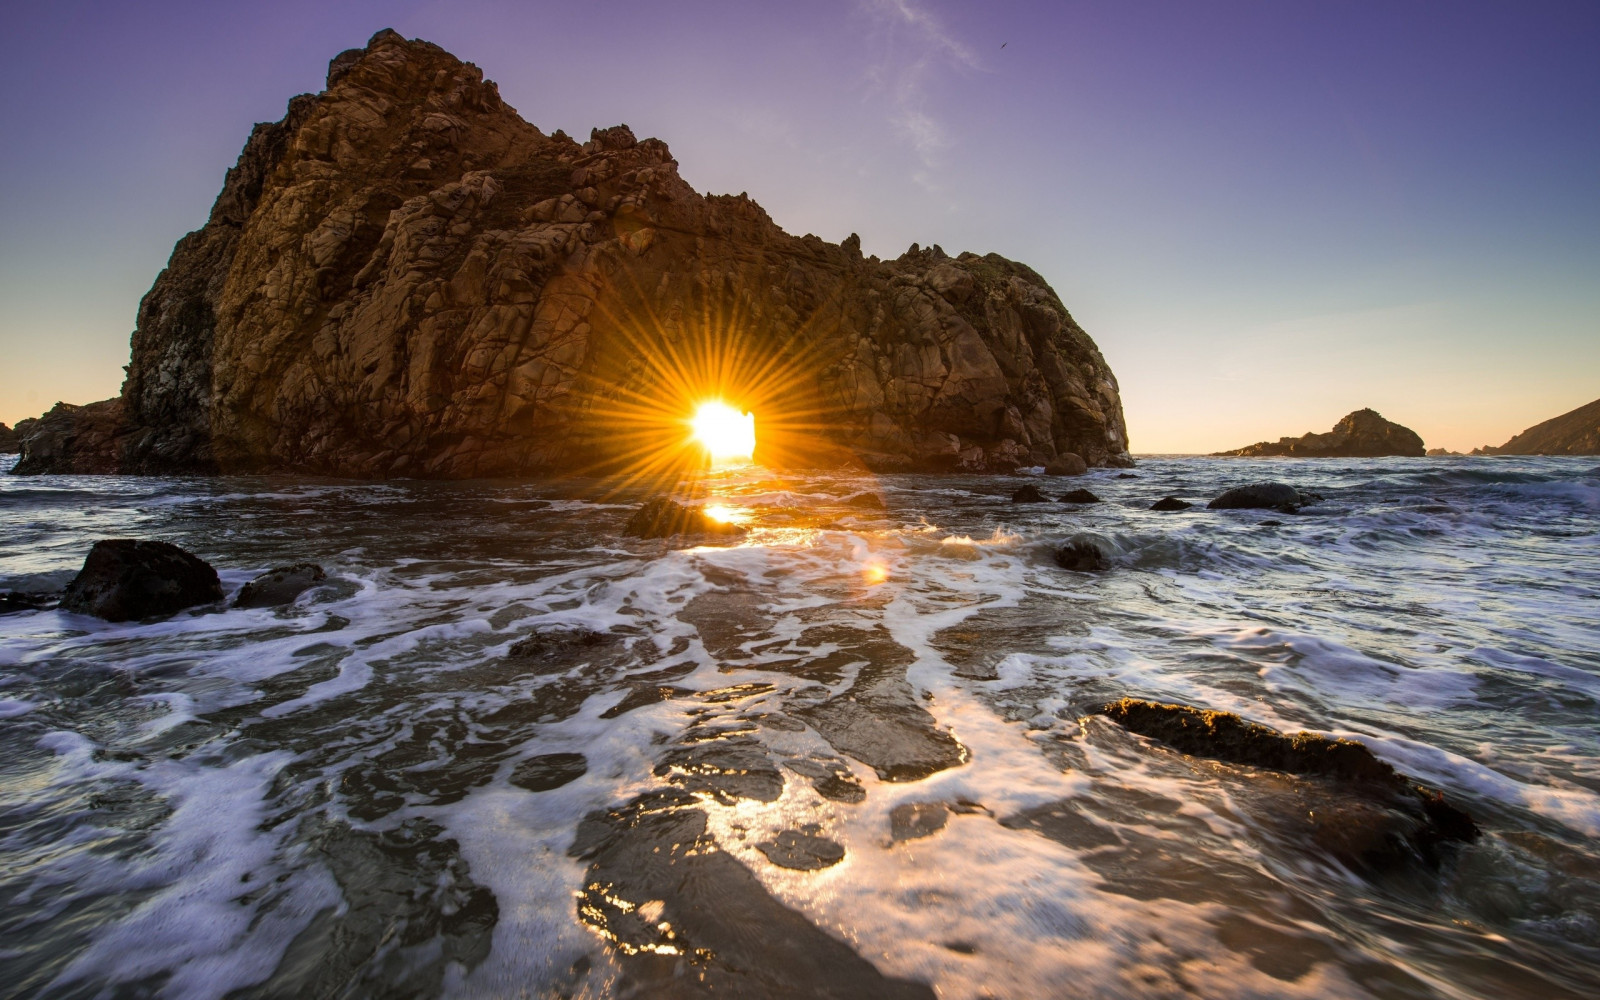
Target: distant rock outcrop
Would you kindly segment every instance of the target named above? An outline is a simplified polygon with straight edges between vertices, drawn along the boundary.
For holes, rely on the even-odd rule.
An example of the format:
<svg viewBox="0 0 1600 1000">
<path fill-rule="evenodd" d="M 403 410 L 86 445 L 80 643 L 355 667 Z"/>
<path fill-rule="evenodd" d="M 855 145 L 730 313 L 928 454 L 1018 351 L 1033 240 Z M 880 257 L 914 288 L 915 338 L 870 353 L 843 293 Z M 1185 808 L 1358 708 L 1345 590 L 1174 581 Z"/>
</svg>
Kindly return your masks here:
<svg viewBox="0 0 1600 1000">
<path fill-rule="evenodd" d="M 683 181 L 665 142 L 636 138 L 626 126 L 595 130 L 584 144 L 526 123 L 477 69 L 434 45 L 384 31 L 332 61 L 324 93 L 293 98 L 282 121 L 256 126 L 203 227 L 183 238 L 140 306 L 127 377 L 119 400 L 51 411 L 24 439 L 20 472 L 113 471 L 136 473 L 293 471 L 357 477 L 542 475 L 623 467 L 682 439 L 681 420 L 696 393 L 719 392 L 755 413 L 762 433 L 757 459 L 771 465 L 864 464 L 872 469 L 1009 469 L 1075 454 L 1094 466 L 1131 464 L 1117 381 L 1098 350 L 1038 273 L 1004 258 L 913 247 L 895 261 L 863 256 L 855 235 L 838 245 L 785 233 L 748 196 L 703 196 Z"/>
<path fill-rule="evenodd" d="M 15 430 L 0 421 L 0 454 L 13 454 L 18 453 L 20 445 L 18 436 Z"/>
<path fill-rule="evenodd" d="M 1513 437 L 1501 447 L 1486 446 L 1472 451 L 1472 455 L 1600 455 L 1600 399 L 1538 424 Z"/>
<path fill-rule="evenodd" d="M 1235 450 L 1215 453 L 1220 456 L 1251 457 L 1335 457 L 1339 458 L 1399 456 L 1422 457 L 1426 453 L 1421 437 L 1410 429 L 1385 419 L 1373 409 L 1362 409 L 1344 416 L 1329 433 L 1308 433 L 1298 438 L 1285 437 L 1276 442 L 1262 442 Z"/>
</svg>

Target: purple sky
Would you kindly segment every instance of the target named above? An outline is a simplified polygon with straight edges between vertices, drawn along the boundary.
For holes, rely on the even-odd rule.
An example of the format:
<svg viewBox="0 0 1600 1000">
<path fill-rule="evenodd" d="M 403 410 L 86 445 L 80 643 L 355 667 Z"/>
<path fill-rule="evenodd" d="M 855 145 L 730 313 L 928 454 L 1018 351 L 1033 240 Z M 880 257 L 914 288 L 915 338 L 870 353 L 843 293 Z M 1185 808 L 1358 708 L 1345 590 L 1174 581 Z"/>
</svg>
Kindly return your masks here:
<svg viewBox="0 0 1600 1000">
<path fill-rule="evenodd" d="M 136 307 L 180 235 L 202 222 L 253 121 L 279 119 L 290 95 L 321 89 L 328 59 L 385 26 L 436 42 L 480 67 L 536 126 L 578 135 L 619 121 L 669 142 L 689 183 L 702 190 L 751 193 L 786 230 L 837 240 L 858 231 L 866 252 L 895 257 L 911 242 L 1008 255 L 1038 269 L 1101 347 L 1121 381 L 1134 452 L 1213 450 L 1330 426 L 1344 412 L 1367 405 L 1417 430 L 1431 446 L 1469 449 L 1600 397 L 1600 2 L 1240 2 L 966 3 L 890 0 L 824 3 L 150 2 L 7 4 L 0 45 L 0 419 L 11 424 L 60 400 L 85 403 L 117 392 Z"/>
</svg>

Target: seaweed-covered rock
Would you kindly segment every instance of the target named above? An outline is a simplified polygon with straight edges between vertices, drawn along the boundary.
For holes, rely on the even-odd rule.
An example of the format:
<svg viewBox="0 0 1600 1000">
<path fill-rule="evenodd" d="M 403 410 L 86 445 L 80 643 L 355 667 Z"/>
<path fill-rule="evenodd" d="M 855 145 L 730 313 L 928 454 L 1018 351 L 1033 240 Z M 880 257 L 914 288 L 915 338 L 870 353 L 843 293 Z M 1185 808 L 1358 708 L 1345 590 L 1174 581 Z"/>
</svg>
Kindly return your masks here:
<svg viewBox="0 0 1600 1000">
<path fill-rule="evenodd" d="M 326 579 L 326 573 L 319 565 L 308 563 L 300 563 L 295 565 L 273 568 L 261 574 L 243 586 L 234 600 L 234 606 L 244 608 L 255 608 L 279 606 L 291 603 L 303 592 Z"/>
<path fill-rule="evenodd" d="M 1293 805 L 1282 818 L 1284 826 L 1301 831 L 1342 861 L 1365 870 L 1389 870 L 1417 857 L 1433 867 L 1439 865 L 1441 844 L 1476 840 L 1480 831 L 1468 813 L 1448 803 L 1440 792 L 1412 782 L 1379 759 L 1360 742 L 1303 732 L 1287 735 L 1229 713 L 1125 697 L 1095 710 L 1132 732 L 1154 739 L 1186 754 L 1304 777 L 1310 782 L 1290 786 L 1286 793 Z"/>
<path fill-rule="evenodd" d="M 221 600 L 223 593 L 217 573 L 208 563 L 175 545 L 162 541 L 117 539 L 95 542 L 79 574 L 68 584 L 61 602 L 62 609 L 92 615 L 110 621 L 128 621 L 168 615 L 189 607 Z"/>
</svg>

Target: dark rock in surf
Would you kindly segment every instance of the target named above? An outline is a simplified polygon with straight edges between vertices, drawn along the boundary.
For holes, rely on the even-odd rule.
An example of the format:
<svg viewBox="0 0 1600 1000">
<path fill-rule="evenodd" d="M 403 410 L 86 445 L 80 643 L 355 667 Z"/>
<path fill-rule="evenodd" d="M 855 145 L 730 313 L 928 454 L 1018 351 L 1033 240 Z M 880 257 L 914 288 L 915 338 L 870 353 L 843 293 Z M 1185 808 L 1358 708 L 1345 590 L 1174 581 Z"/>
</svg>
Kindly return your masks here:
<svg viewBox="0 0 1600 1000">
<path fill-rule="evenodd" d="M 689 507 L 667 498 L 655 498 L 642 505 L 627 521 L 623 530 L 624 536 L 650 539 L 689 535 L 736 537 L 746 533 L 740 526 L 714 520 L 697 508 Z"/>
<path fill-rule="evenodd" d="M 1117 479 L 1136 479 L 1140 477 L 1130 473 L 1121 473 L 1116 476 Z"/>
<path fill-rule="evenodd" d="M 1384 457 L 1390 456 L 1423 457 L 1425 452 L 1424 442 L 1414 431 L 1384 418 L 1369 408 L 1352 412 L 1338 421 L 1329 433 L 1308 433 L 1298 438 L 1283 437 L 1276 442 L 1261 442 L 1236 450 L 1214 453 L 1218 456 L 1241 457 Z"/>
<path fill-rule="evenodd" d="M 1367 870 L 1390 870 L 1418 857 L 1432 867 L 1439 865 L 1441 844 L 1473 841 L 1480 832 L 1468 813 L 1448 803 L 1441 793 L 1410 781 L 1358 742 L 1303 732 L 1287 735 L 1229 713 L 1123 697 L 1095 710 L 1132 732 L 1154 739 L 1186 754 L 1314 779 L 1313 784 L 1292 786 L 1292 795 L 1304 805 L 1289 810 L 1287 827 L 1296 828 L 1345 863 Z"/>
<path fill-rule="evenodd" d="M 843 501 L 846 505 L 862 509 L 873 510 L 885 510 L 886 506 L 883 500 L 879 495 L 868 492 L 864 492 L 848 497 Z"/>
<path fill-rule="evenodd" d="M 910 651 L 893 642 L 856 648 L 873 659 L 861 669 L 853 685 L 842 694 L 809 704 L 785 704 L 786 713 L 808 724 L 837 751 L 872 767 L 881 780 L 894 782 L 919 780 L 935 772 L 965 763 L 968 751 L 948 732 L 937 727 L 935 718 L 922 706 L 905 677 L 905 669 L 914 658 Z"/>
<path fill-rule="evenodd" d="M 29 611 L 46 610 L 57 607 L 63 595 L 59 592 L 0 591 L 0 615 Z"/>
<path fill-rule="evenodd" d="M 1273 519 L 1268 519 L 1259 522 L 1257 526 L 1264 527 L 1278 527 L 1283 525 L 1283 522 Z"/>
<path fill-rule="evenodd" d="M 1167 512 L 1184 510 L 1191 508 L 1191 504 L 1175 497 L 1168 496 L 1156 501 L 1149 510 Z"/>
<path fill-rule="evenodd" d="M 89 614 L 110 621 L 129 621 L 168 615 L 189 607 L 222 600 L 223 594 L 217 573 L 209 564 L 177 546 L 161 541 L 118 539 L 95 542 L 79 574 L 68 584 L 60 605 L 63 610 Z"/>
<path fill-rule="evenodd" d="M 1052 476 L 1075 476 L 1082 475 L 1087 472 L 1088 466 L 1084 459 L 1075 453 L 1067 452 L 1058 455 L 1045 466 L 1045 474 Z"/>
<path fill-rule="evenodd" d="M 690 794 L 674 789 L 640 796 L 622 807 L 588 815 L 580 824 L 570 853 L 589 863 L 576 904 L 578 918 L 610 942 L 623 977 L 618 995 L 643 996 L 828 997 L 838 1000 L 934 1000 L 927 985 L 885 977 L 866 959 L 769 895 L 759 880 L 707 831 L 707 817 Z M 686 986 L 681 956 L 694 956 L 693 991 Z"/>
<path fill-rule="evenodd" d="M 1274 509 L 1291 513 L 1300 507 L 1323 499 L 1319 494 L 1303 491 L 1283 483 L 1273 482 L 1261 482 L 1227 490 L 1209 503 L 1207 509 Z"/>
<path fill-rule="evenodd" d="M 1031 484 L 1027 484 L 1018 489 L 1011 497 L 1011 502 L 1015 504 L 1048 502 L 1048 498 L 1035 486 Z"/>
<path fill-rule="evenodd" d="M 893 808 L 890 813 L 890 840 L 897 843 L 931 836 L 944 828 L 948 823 L 949 810 L 943 802 L 918 802 L 914 803 L 904 803 Z"/>
<path fill-rule="evenodd" d="M 839 863 L 845 855 L 845 849 L 835 841 L 806 832 L 794 830 L 783 830 L 773 840 L 761 842 L 756 845 L 757 849 L 777 866 L 794 870 L 818 870 Z"/>
<path fill-rule="evenodd" d="M 508 651 L 508 656 L 527 659 L 559 657 L 563 655 L 595 648 L 611 641 L 611 635 L 582 627 L 562 626 L 546 626 L 535 630 L 529 635 L 513 644 Z"/>
<path fill-rule="evenodd" d="M 1075 538 L 1067 541 L 1056 550 L 1055 559 L 1058 565 L 1065 569 L 1083 572 L 1099 572 L 1111 569 L 1111 563 L 1108 553 L 1096 542 L 1087 538 Z"/>
<path fill-rule="evenodd" d="M 233 602 L 235 607 L 246 608 L 259 608 L 285 605 L 293 602 L 300 594 L 326 579 L 326 572 L 319 566 L 308 562 L 289 566 L 275 568 L 261 574 L 243 586 Z"/>
<path fill-rule="evenodd" d="M 1060 503 L 1083 504 L 1091 504 L 1101 502 L 1101 498 L 1087 489 L 1080 488 L 1068 492 L 1059 499 Z"/>
<path fill-rule="evenodd" d="M 725 738 L 674 749 L 664 754 L 653 772 L 693 792 L 706 792 L 721 804 L 730 805 L 738 798 L 767 802 L 776 801 L 782 794 L 785 782 L 782 774 L 759 741 L 747 738 Z"/>
<path fill-rule="evenodd" d="M 528 758 L 517 765 L 510 778 L 511 784 L 532 792 L 548 791 L 565 785 L 583 776 L 587 770 L 587 761 L 584 755 L 579 753 L 551 753 Z"/>
</svg>

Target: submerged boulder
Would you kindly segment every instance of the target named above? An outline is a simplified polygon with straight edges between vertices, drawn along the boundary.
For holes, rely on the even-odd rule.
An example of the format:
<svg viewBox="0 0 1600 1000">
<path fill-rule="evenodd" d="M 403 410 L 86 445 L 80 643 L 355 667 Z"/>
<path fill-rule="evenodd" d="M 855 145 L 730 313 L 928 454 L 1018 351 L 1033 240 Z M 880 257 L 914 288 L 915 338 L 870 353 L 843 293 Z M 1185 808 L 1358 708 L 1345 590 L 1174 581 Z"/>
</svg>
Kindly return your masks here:
<svg viewBox="0 0 1600 1000">
<path fill-rule="evenodd" d="M 655 498 L 642 505 L 627 521 L 623 530 L 624 536 L 642 538 L 666 538 L 681 535 L 704 535 L 734 537 L 745 535 L 743 527 L 710 518 L 698 508 L 687 506 L 667 498 Z"/>
<path fill-rule="evenodd" d="M 1186 754 L 1243 766 L 1266 769 L 1307 779 L 1282 789 L 1289 806 L 1273 820 L 1280 829 L 1302 834 L 1343 862 L 1363 870 L 1387 870 L 1417 858 L 1431 866 L 1439 865 L 1441 844 L 1476 840 L 1480 831 L 1468 813 L 1448 803 L 1438 791 L 1419 785 L 1394 770 L 1359 742 L 1304 732 L 1285 734 L 1230 713 L 1124 697 L 1094 710 L 1130 731 L 1154 739 Z"/>
<path fill-rule="evenodd" d="M 1176 497 L 1169 496 L 1161 499 L 1152 504 L 1150 509 L 1154 511 L 1168 512 L 1188 509 L 1193 505 Z"/>
<path fill-rule="evenodd" d="M 1322 499 L 1321 495 L 1300 490 L 1286 484 L 1275 482 L 1260 482 L 1227 490 L 1207 504 L 1208 509 L 1274 509 L 1286 512 L 1292 512 L 1300 507 Z"/>
<path fill-rule="evenodd" d="M 0 591 L 0 615 L 27 611 L 44 610 L 57 606 L 62 596 L 61 592 L 7 591 Z"/>
<path fill-rule="evenodd" d="M 1011 498 L 1012 504 L 1035 503 L 1048 502 L 1048 498 L 1033 484 L 1027 484 L 1015 491 Z"/>
<path fill-rule="evenodd" d="M 95 542 L 79 574 L 68 584 L 60 604 L 61 609 L 95 616 L 110 621 L 128 621 L 168 615 L 189 607 L 221 600 L 223 593 L 217 573 L 208 563 L 175 545 L 162 541 L 117 539 Z"/>
<path fill-rule="evenodd" d="M 1261 442 L 1235 450 L 1214 453 L 1219 456 L 1244 457 L 1382 457 L 1392 456 L 1423 457 L 1425 452 L 1424 442 L 1414 431 L 1384 418 L 1369 407 L 1347 414 L 1327 433 L 1308 433 L 1298 438 L 1283 437 L 1276 442 Z"/>
<path fill-rule="evenodd" d="M 1079 489 L 1070 491 L 1061 497 L 1058 502 L 1076 504 L 1091 504 L 1100 502 L 1101 498 L 1087 489 Z"/>
<path fill-rule="evenodd" d="M 235 607 L 246 608 L 257 608 L 279 606 L 292 603 L 301 593 L 326 579 L 326 573 L 319 565 L 308 563 L 301 563 L 267 570 L 243 586 L 233 602 Z"/>
</svg>

